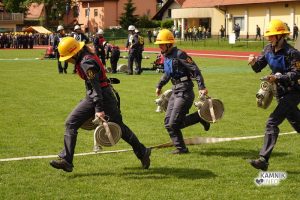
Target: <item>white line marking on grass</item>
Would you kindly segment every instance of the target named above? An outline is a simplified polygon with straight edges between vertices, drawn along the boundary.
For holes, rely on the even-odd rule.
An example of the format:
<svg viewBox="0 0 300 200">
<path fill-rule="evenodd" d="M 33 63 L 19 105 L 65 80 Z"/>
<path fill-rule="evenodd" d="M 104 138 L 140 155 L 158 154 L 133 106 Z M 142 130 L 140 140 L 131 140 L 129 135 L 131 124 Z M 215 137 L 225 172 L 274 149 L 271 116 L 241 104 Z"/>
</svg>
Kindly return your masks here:
<svg viewBox="0 0 300 200">
<path fill-rule="evenodd" d="M 260 135 L 256 136 L 250 136 L 240 137 L 224 138 L 206 137 L 185 138 L 186 143 L 190 145 L 203 144 L 214 143 L 232 141 L 261 138 L 265 136 L 263 135 Z M 0 159 L 0 162 L 14 161 L 25 160 L 41 159 L 50 158 L 56 158 L 59 156 L 57 155 L 47 155 L 45 156 L 32 156 L 22 157 L 8 158 Z M 88 155 L 105 154 L 118 153 L 132 151 L 132 149 L 125 149 L 121 150 L 104 151 L 96 152 L 91 152 L 74 154 L 74 156 L 84 156 Z M 150 147 L 152 148 L 162 148 L 172 146 L 172 143 L 166 143 L 164 144 L 157 145 L 155 146 Z M 280 136 L 285 135 L 293 134 L 297 133 L 294 130 L 293 132 L 281 133 Z"/>
<path fill-rule="evenodd" d="M 0 162 L 12 161 L 25 160 L 41 159 L 48 158 L 58 158 L 58 155 L 47 155 L 43 156 L 32 156 L 22 157 L 10 158 L 0 159 Z M 132 149 L 125 149 L 123 150 L 106 151 L 94 152 L 82 153 L 74 154 L 74 156 L 83 156 L 87 155 L 104 154 L 116 153 L 132 151 Z"/>
<path fill-rule="evenodd" d="M 43 58 L 14 58 L 8 59 L 10 58 L 6 59 L 1 58 L 0 61 L 28 61 L 39 60 L 43 60 Z"/>
</svg>

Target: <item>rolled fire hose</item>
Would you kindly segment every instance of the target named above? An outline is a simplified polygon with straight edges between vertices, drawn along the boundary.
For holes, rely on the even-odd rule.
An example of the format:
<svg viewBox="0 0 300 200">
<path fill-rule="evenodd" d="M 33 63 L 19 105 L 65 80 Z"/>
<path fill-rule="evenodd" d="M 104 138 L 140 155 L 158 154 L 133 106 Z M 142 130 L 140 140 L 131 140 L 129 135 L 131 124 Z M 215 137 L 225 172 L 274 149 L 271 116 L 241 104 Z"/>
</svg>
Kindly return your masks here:
<svg viewBox="0 0 300 200">
<path fill-rule="evenodd" d="M 98 125 L 94 132 L 94 151 L 96 151 L 96 152 L 102 149 L 101 146 L 104 146 L 109 147 L 114 145 L 117 144 L 120 139 L 122 135 L 121 129 L 119 125 L 113 122 L 104 121 L 97 117 L 93 120 L 93 123 L 98 124 Z"/>
</svg>

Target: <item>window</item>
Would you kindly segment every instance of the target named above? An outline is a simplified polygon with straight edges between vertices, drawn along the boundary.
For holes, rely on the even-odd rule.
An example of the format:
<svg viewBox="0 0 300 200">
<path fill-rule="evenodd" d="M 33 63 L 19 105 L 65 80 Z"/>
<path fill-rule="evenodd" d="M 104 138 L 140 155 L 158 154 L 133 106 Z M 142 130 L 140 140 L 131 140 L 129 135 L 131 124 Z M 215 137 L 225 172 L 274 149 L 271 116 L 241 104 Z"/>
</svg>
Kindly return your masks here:
<svg viewBox="0 0 300 200">
<path fill-rule="evenodd" d="M 90 16 L 90 8 L 86 9 L 85 10 L 85 15 L 86 17 Z"/>
<path fill-rule="evenodd" d="M 168 18 L 171 18 L 171 9 L 168 9 Z"/>
<path fill-rule="evenodd" d="M 233 25 L 233 29 L 235 24 L 236 25 L 239 24 L 241 32 L 242 31 L 246 30 L 245 29 L 245 22 L 244 17 L 234 17 L 233 20 L 234 24 Z"/>
<path fill-rule="evenodd" d="M 97 17 L 98 15 L 98 9 L 94 9 L 94 17 Z"/>
</svg>

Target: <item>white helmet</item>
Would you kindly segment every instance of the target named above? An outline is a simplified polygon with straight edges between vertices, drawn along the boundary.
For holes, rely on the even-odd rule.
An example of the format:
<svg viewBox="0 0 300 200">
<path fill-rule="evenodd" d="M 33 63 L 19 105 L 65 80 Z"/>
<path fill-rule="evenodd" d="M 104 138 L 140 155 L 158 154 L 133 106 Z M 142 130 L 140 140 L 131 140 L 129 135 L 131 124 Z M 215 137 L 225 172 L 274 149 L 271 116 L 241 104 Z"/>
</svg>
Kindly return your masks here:
<svg viewBox="0 0 300 200">
<path fill-rule="evenodd" d="M 104 33 L 105 32 L 101 29 L 99 29 L 97 33 L 98 34 L 103 35 Z"/>
<path fill-rule="evenodd" d="M 128 31 L 134 31 L 135 30 L 135 26 L 131 25 L 128 27 Z"/>
<path fill-rule="evenodd" d="M 57 28 L 57 32 L 58 31 L 64 30 L 64 27 L 61 25 L 60 24 Z"/>
<path fill-rule="evenodd" d="M 74 31 L 79 30 L 77 29 L 81 29 L 79 25 L 77 25 L 74 27 Z"/>
<path fill-rule="evenodd" d="M 137 29 L 135 29 L 135 33 L 139 33 L 140 31 Z"/>
</svg>

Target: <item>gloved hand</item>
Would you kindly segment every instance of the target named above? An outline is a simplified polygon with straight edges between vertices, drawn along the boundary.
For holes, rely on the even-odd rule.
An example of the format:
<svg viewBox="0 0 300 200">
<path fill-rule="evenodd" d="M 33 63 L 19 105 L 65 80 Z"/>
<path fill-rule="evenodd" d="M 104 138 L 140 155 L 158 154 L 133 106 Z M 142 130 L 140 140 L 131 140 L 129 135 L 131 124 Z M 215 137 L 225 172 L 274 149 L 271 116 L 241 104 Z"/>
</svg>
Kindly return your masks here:
<svg viewBox="0 0 300 200">
<path fill-rule="evenodd" d="M 105 116 L 105 112 L 103 111 L 101 112 L 96 112 L 96 114 L 95 115 L 103 121 L 106 121 Z"/>
<path fill-rule="evenodd" d="M 276 76 L 274 75 L 268 75 L 267 77 L 267 81 L 270 83 L 274 83 L 276 80 Z"/>
<path fill-rule="evenodd" d="M 156 96 L 160 96 L 161 94 L 161 89 L 157 88 L 156 91 Z"/>
<path fill-rule="evenodd" d="M 257 59 L 256 59 L 255 55 L 251 54 L 250 54 L 248 58 L 248 65 L 249 65 L 253 66 L 255 63 Z"/>
<path fill-rule="evenodd" d="M 207 95 L 208 94 L 208 90 L 205 88 L 206 89 L 199 90 L 199 95 L 200 97 L 204 95 Z"/>
</svg>

